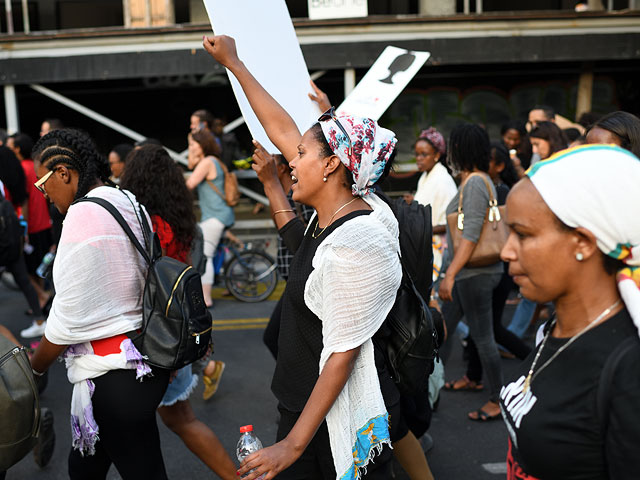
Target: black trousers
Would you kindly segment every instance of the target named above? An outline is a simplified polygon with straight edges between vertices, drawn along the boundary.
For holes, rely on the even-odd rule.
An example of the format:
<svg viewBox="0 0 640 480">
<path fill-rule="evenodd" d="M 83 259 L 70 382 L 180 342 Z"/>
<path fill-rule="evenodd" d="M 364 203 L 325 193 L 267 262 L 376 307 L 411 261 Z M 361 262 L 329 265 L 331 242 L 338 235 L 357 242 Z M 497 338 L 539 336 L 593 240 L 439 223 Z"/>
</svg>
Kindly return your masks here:
<svg viewBox="0 0 640 480">
<path fill-rule="evenodd" d="M 277 480 L 335 480 L 336 476 L 326 421 L 323 422 L 316 434 L 299 459 L 277 476 Z M 390 448 L 386 444 L 380 455 L 376 456 L 373 462 L 368 463 L 366 474 L 361 476 L 361 480 L 388 480 L 392 478 L 391 467 L 392 453 Z M 295 413 L 279 407 L 281 417 L 277 434 L 277 441 L 284 439 L 291 430 L 299 417 L 301 413 Z"/>
<path fill-rule="evenodd" d="M 95 390 L 92 400 L 95 420 L 99 428 L 99 440 L 96 444 L 96 451 L 94 455 L 84 457 L 76 450 L 72 449 L 69 458 L 69 475 L 72 480 L 96 480 L 105 479 L 112 462 L 124 480 L 136 479 L 165 480 L 167 476 L 160 447 L 160 442 L 156 419 L 156 410 L 166 390 L 169 380 L 169 370 L 153 369 L 153 376 L 140 382 L 135 377 L 135 370 L 115 370 L 93 380 L 95 385 Z"/>
<path fill-rule="evenodd" d="M 20 288 L 36 318 L 42 317 L 42 313 L 37 294 L 29 279 L 25 258 L 23 254 L 21 253 L 18 259 L 12 264 L 7 266 L 6 268 L 12 275 L 16 283 Z"/>
</svg>

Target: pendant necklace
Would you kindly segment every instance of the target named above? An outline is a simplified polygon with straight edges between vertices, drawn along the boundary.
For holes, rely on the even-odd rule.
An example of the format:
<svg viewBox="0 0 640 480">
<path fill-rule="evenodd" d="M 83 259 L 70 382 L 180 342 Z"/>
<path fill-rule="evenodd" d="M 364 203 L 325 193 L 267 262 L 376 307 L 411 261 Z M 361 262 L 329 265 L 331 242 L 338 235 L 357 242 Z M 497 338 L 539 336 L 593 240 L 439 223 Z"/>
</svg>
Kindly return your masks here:
<svg viewBox="0 0 640 480">
<path fill-rule="evenodd" d="M 352 203 L 360 197 L 354 197 L 353 199 L 346 203 L 336 210 L 325 227 L 318 233 L 316 233 L 317 231 L 318 225 L 318 221 L 317 221 L 312 234 L 312 238 L 317 239 L 328 227 L 331 223 L 335 216 L 343 209 Z"/>
<path fill-rule="evenodd" d="M 525 393 L 529 390 L 530 385 L 537 375 L 553 361 L 558 355 L 572 344 L 576 340 L 590 329 L 601 320 L 611 313 L 620 303 L 622 299 L 618 299 L 616 302 L 607 308 L 576 335 L 572 337 L 569 341 L 557 350 L 534 374 L 534 370 L 543 349 L 555 325 L 555 319 L 548 330 L 532 363 L 531 367 L 525 380 L 522 392 Z"/>
</svg>

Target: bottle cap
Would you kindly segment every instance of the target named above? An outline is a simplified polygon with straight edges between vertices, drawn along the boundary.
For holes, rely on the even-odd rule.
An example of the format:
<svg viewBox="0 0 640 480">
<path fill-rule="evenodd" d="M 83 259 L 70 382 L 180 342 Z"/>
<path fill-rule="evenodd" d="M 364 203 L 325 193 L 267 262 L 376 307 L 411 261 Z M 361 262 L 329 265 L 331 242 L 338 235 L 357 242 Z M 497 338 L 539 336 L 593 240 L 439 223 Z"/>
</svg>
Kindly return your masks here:
<svg viewBox="0 0 640 480">
<path fill-rule="evenodd" d="M 253 430 L 253 426 L 251 425 L 246 425 L 241 427 L 240 428 L 240 433 L 252 432 Z"/>
</svg>

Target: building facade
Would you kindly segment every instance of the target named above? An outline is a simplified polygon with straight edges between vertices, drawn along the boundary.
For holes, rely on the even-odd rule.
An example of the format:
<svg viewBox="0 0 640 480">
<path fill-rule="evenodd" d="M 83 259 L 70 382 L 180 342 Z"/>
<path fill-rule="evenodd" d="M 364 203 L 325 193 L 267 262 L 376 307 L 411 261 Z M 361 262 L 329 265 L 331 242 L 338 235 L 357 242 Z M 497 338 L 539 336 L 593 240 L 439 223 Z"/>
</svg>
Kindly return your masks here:
<svg viewBox="0 0 640 480">
<path fill-rule="evenodd" d="M 307 1 L 287 1 L 308 68 L 318 76 L 317 83 L 337 106 L 387 45 L 432 52 L 430 59 L 380 121 L 396 131 L 400 140 L 401 158 L 408 159 L 413 141 L 421 129 L 433 124 L 447 133 L 456 122 L 471 121 L 484 124 L 495 139 L 502 124 L 512 118 L 524 119 L 532 105 L 549 104 L 566 117 L 574 120 L 584 111 L 606 112 L 621 109 L 640 114 L 640 13 L 633 0 L 591 1 L 576 8 L 576 1 L 438 0 L 368 0 L 368 17 L 326 20 L 309 20 Z M 103 151 L 136 135 L 157 138 L 177 152 L 184 150 L 190 113 L 203 107 L 232 123 L 240 114 L 224 71 L 201 48 L 202 35 L 212 33 L 201 0 L 32 0 L 10 2 L 13 11 L 0 21 L 0 82 L 4 90 L 0 105 L 4 114 L 0 128 L 23 131 L 36 136 L 43 118 L 60 118 L 66 125 L 80 127 L 92 134 Z M 248 131 L 242 125 L 236 131 L 248 149 Z M 265 39 L 270 32 L 265 24 Z"/>
</svg>

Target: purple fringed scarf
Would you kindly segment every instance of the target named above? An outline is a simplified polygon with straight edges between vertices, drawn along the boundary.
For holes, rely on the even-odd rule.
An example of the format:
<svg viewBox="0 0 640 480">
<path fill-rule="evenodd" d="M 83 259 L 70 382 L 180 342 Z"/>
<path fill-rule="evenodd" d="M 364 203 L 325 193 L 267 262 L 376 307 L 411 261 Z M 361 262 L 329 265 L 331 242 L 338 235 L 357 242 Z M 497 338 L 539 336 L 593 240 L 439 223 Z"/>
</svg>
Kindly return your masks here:
<svg viewBox="0 0 640 480">
<path fill-rule="evenodd" d="M 144 362 L 144 358 L 127 337 L 120 345 L 120 353 L 103 356 L 94 355 L 90 342 L 69 346 L 64 354 L 69 381 L 74 385 L 71 406 L 71 419 L 72 441 L 73 448 L 80 450 L 81 454 L 93 455 L 95 451 L 95 445 L 99 438 L 99 427 L 95 421 L 91 399 L 95 390 L 95 385 L 91 380 L 112 370 L 121 369 L 136 369 L 136 379 L 141 381 L 146 376 L 151 374 L 151 368 Z"/>
</svg>

